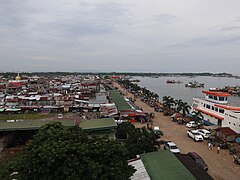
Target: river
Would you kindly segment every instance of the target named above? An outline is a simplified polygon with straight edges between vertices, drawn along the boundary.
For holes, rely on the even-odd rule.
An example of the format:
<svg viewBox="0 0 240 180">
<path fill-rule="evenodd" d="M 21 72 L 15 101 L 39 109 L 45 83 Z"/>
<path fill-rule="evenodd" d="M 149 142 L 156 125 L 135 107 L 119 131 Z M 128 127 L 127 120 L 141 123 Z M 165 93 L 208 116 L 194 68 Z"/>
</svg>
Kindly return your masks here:
<svg viewBox="0 0 240 180">
<path fill-rule="evenodd" d="M 223 77 L 200 76 L 199 76 L 197 77 L 160 77 L 156 78 L 148 77 L 134 77 L 134 79 L 138 79 L 141 81 L 138 83 L 141 87 L 145 87 L 150 90 L 158 94 L 160 98 L 159 98 L 162 103 L 162 97 L 166 96 L 170 96 L 174 98 L 175 99 L 181 99 L 185 102 L 186 102 L 190 105 L 191 105 L 193 101 L 193 97 L 202 97 L 205 95 L 201 92 L 204 90 L 209 90 L 209 88 L 221 88 L 227 86 L 235 86 L 240 85 L 240 79 L 231 78 Z M 187 83 L 191 81 L 196 81 L 200 83 L 204 83 L 205 84 L 204 88 L 193 88 L 185 87 L 186 82 Z M 236 95 L 229 97 L 229 103 L 232 105 L 236 106 L 240 106 L 240 97 Z M 178 80 L 183 82 L 182 84 L 178 84 L 166 83 L 167 80 Z"/>
</svg>

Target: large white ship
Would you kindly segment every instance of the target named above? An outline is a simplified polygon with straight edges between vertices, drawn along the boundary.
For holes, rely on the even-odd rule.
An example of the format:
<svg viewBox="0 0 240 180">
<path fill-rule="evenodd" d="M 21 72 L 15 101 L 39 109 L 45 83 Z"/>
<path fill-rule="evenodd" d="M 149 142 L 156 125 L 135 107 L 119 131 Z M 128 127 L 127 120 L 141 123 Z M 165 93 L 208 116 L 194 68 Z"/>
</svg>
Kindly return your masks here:
<svg viewBox="0 0 240 180">
<path fill-rule="evenodd" d="M 201 91 L 205 94 L 205 98 L 193 98 L 192 110 L 194 110 L 201 111 L 204 117 L 204 120 L 206 120 L 212 123 L 221 127 L 228 127 L 230 128 L 237 133 L 240 133 L 240 107 L 236 107 L 228 105 L 228 98 L 230 94 L 223 92 Z"/>
</svg>

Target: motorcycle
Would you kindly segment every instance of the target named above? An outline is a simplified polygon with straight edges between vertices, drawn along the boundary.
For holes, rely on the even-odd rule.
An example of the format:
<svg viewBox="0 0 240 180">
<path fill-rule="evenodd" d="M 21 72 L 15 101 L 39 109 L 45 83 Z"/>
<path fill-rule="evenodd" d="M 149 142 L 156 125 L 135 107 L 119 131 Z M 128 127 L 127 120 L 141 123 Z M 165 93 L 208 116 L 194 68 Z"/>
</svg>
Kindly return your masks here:
<svg viewBox="0 0 240 180">
<path fill-rule="evenodd" d="M 221 142 L 221 144 L 220 142 L 218 146 L 222 149 L 228 149 L 230 145 L 229 144 L 228 142 Z"/>
<path fill-rule="evenodd" d="M 239 165 L 240 165 L 240 155 L 233 155 L 233 162 Z"/>
</svg>

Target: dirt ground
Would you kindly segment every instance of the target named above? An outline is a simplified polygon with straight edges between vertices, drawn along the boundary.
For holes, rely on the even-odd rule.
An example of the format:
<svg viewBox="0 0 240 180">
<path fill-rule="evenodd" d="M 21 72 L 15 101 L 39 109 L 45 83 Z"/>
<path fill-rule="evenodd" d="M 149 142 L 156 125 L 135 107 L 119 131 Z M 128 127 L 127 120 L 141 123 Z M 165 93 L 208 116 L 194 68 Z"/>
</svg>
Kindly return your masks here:
<svg viewBox="0 0 240 180">
<path fill-rule="evenodd" d="M 216 180 L 236 180 L 240 179 L 240 166 L 233 163 L 233 159 L 232 155 L 229 155 L 229 150 L 220 150 L 220 154 L 217 154 L 217 150 L 214 146 L 213 150 L 209 150 L 207 145 L 207 141 L 205 140 L 202 142 L 195 142 L 190 138 L 188 138 L 186 133 L 187 129 L 184 125 L 179 125 L 175 122 L 173 122 L 169 116 L 165 116 L 161 113 L 155 113 L 155 117 L 153 120 L 153 125 L 159 126 L 164 135 L 162 139 L 166 140 L 170 140 L 177 144 L 177 145 L 183 154 L 193 151 L 196 152 L 205 160 L 209 167 L 208 173 Z M 154 110 L 146 104 L 142 102 L 138 97 L 135 102 L 137 106 L 141 107 L 145 112 L 153 112 Z M 124 92 L 122 88 L 118 84 L 114 83 L 114 85 Z M 139 123 L 135 123 L 136 126 L 143 126 L 144 124 Z M 132 94 L 128 93 L 127 96 L 132 98 Z"/>
</svg>

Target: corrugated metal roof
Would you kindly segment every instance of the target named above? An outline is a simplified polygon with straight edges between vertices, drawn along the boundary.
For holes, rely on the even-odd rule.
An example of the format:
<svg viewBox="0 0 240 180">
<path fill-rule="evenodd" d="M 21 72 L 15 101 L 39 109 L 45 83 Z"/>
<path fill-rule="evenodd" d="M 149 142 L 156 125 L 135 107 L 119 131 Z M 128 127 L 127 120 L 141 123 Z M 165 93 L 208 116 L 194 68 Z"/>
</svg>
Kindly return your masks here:
<svg viewBox="0 0 240 180">
<path fill-rule="evenodd" d="M 165 180 L 187 180 L 185 179 L 191 180 L 195 180 L 194 176 L 186 169 L 182 163 L 178 160 L 174 154 L 169 151 L 156 151 L 158 152 L 146 153 L 141 155 L 141 158 L 144 165 L 149 175 L 152 180 L 160 180 L 158 179 Z"/>
<path fill-rule="evenodd" d="M 143 163 L 141 159 L 137 159 L 139 160 L 133 161 L 129 163 L 128 164 L 133 166 L 137 171 L 129 178 L 132 180 L 151 180 L 147 172 Z"/>
<path fill-rule="evenodd" d="M 115 90 L 110 90 L 112 91 L 108 91 L 110 92 L 110 96 L 111 96 L 114 103 L 115 103 L 118 110 L 119 111 L 128 110 L 132 110 L 132 108 L 120 94 Z"/>
</svg>

